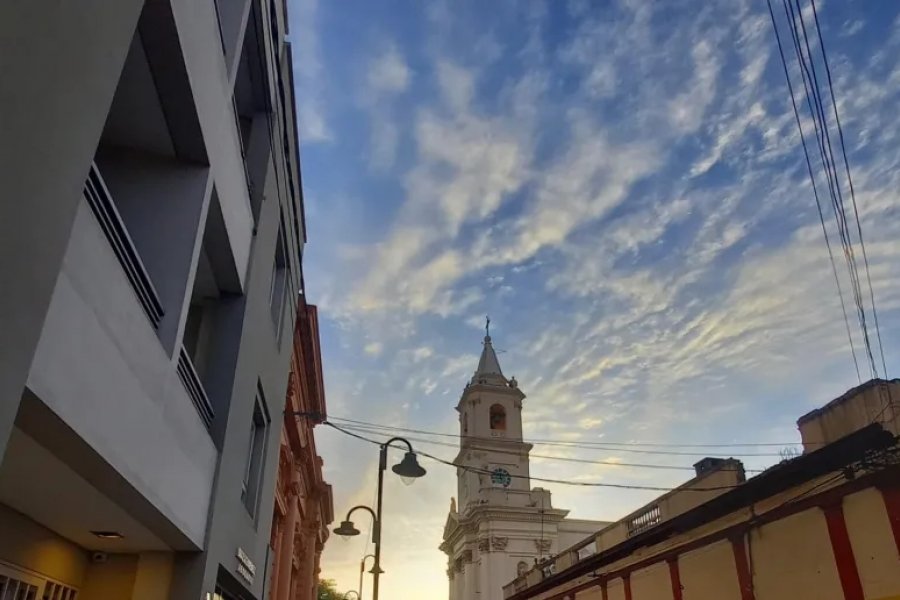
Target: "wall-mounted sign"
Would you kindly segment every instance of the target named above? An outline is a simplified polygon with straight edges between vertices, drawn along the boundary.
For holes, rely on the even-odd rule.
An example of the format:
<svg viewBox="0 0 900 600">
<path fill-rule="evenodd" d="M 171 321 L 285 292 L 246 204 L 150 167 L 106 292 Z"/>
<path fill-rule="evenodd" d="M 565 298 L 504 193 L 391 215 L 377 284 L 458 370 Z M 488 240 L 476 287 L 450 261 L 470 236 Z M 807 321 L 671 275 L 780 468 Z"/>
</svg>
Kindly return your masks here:
<svg viewBox="0 0 900 600">
<path fill-rule="evenodd" d="M 255 576 L 256 567 L 249 557 L 243 550 L 242 548 L 238 547 L 236 552 L 237 562 L 237 566 L 236 571 L 248 584 L 252 584 Z"/>
</svg>

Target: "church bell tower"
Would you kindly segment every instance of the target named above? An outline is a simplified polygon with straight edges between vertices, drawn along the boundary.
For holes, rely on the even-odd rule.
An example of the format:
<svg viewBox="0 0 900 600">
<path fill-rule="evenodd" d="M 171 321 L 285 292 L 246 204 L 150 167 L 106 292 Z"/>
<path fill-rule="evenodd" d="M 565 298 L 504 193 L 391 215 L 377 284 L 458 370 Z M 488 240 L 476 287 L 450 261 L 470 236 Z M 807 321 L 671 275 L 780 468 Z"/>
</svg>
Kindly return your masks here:
<svg viewBox="0 0 900 600">
<path fill-rule="evenodd" d="M 459 414 L 460 450 L 456 463 L 469 468 L 458 468 L 458 487 L 459 510 L 464 512 L 470 503 L 491 504 L 493 499 L 505 501 L 505 495 L 498 496 L 491 492 L 508 491 L 528 492 L 530 488 L 529 475 L 529 452 L 532 446 L 523 441 L 522 418 L 522 404 L 525 394 L 519 389 L 515 378 L 507 379 L 502 372 L 490 334 L 488 320 L 480 359 L 475 373 L 464 389 L 456 409 Z"/>
</svg>

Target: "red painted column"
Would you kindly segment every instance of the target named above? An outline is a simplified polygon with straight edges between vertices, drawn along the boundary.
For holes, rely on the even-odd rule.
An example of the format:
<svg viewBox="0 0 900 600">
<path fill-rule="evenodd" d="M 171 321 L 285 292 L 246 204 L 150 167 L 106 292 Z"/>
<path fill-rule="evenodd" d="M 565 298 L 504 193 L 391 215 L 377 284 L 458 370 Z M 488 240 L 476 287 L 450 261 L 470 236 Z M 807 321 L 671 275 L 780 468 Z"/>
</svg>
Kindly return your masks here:
<svg viewBox="0 0 900 600">
<path fill-rule="evenodd" d="M 748 564 L 744 543 L 743 534 L 742 536 L 731 540 L 739 585 L 742 600 L 755 600 L 752 579 Z"/>
<path fill-rule="evenodd" d="M 890 488 L 881 488 L 880 491 L 883 499 L 895 542 L 898 550 L 898 555 L 900 555 L 900 487 L 892 487 Z"/>
<path fill-rule="evenodd" d="M 836 565 L 844 594 L 845 600 L 864 600 L 864 595 L 844 516 L 842 504 L 833 504 L 823 508 Z"/>
<path fill-rule="evenodd" d="M 607 583 L 608 582 L 604 581 L 601 584 L 601 592 L 602 600 L 608 600 L 608 594 Z"/>
<path fill-rule="evenodd" d="M 630 578 L 630 574 L 623 575 L 624 592 L 625 600 L 632 600 L 632 596 Z"/>
<path fill-rule="evenodd" d="M 672 590 L 673 600 L 683 600 L 682 586 L 680 580 L 680 572 L 677 557 L 667 560 L 669 568 Z"/>
</svg>

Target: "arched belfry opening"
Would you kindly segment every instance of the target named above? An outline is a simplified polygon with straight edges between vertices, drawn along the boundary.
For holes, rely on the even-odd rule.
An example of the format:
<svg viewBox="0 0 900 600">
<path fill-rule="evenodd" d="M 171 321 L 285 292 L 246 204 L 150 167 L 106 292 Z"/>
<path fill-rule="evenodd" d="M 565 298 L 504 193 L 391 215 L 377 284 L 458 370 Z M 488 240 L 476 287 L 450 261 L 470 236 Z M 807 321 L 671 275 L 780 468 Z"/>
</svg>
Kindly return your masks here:
<svg viewBox="0 0 900 600">
<path fill-rule="evenodd" d="M 495 404 L 490 407 L 490 429 L 496 431 L 506 431 L 506 410 L 501 404 Z"/>
</svg>

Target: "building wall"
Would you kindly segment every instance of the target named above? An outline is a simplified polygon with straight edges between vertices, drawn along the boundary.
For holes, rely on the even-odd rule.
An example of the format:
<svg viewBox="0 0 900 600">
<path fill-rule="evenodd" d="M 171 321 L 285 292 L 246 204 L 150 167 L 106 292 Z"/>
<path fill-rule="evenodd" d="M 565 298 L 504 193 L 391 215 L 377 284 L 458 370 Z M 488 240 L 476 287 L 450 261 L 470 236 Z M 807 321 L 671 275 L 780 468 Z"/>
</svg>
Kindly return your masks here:
<svg viewBox="0 0 900 600">
<path fill-rule="evenodd" d="M 900 590 L 900 571 L 897 567 L 896 558 L 900 549 L 900 539 L 895 541 L 882 493 L 875 489 L 869 489 L 849 496 L 843 502 L 844 517 L 849 531 L 850 540 L 864 591 L 867 598 L 888 598 Z M 896 515 L 895 519 L 900 519 L 900 515 Z"/>
<path fill-rule="evenodd" d="M 638 570 L 631 574 L 630 580 L 633 598 L 642 599 L 670 598 L 672 594 L 672 588 L 668 564 L 665 562 L 660 562 L 649 567 Z"/>
<path fill-rule="evenodd" d="M 845 596 L 835 549 L 841 547 L 840 541 L 831 536 L 824 511 L 840 507 L 848 533 L 853 555 L 849 568 L 857 570 L 865 598 L 876 600 L 893 600 L 900 595 L 900 538 L 893 533 L 886 506 L 885 494 L 900 494 L 900 473 L 896 473 L 891 487 L 884 492 L 872 486 L 818 503 L 810 500 L 811 507 L 748 528 L 741 538 L 748 575 L 747 583 L 752 589 L 757 600 L 792 600 L 798 598 L 815 598 L 819 600 L 842 600 Z M 610 573 L 607 582 L 608 597 L 624 599 L 624 575 L 630 576 L 632 600 L 672 599 L 671 577 L 667 561 L 677 558 L 678 570 L 684 600 L 741 600 L 740 579 L 734 547 L 728 536 L 712 540 L 697 548 L 681 551 L 680 547 L 704 536 L 745 521 L 751 513 L 726 516 L 704 525 L 704 529 L 680 534 L 674 538 L 596 570 L 597 574 Z M 576 596 L 580 600 L 584 592 L 600 589 L 603 578 L 582 577 L 531 597 L 545 600 L 566 598 L 575 585 L 591 586 Z M 760 502 L 756 514 L 764 517 L 768 510 L 782 508 L 826 477 L 799 488 L 789 490 Z M 900 510 L 893 517 L 900 521 Z M 506 597 L 511 595 L 507 586 Z"/>
<path fill-rule="evenodd" d="M 832 549 L 822 510 L 814 508 L 761 527 L 751 532 L 747 539 L 748 560 L 753 563 L 753 583 L 760 599 L 775 598 L 792 598 L 811 596 L 824 600 L 843 600 L 844 596 L 836 568 Z"/>
<path fill-rule="evenodd" d="M 215 2 L 130 0 L 70 4 L 37 0 L 0 6 L 0 112 L 17 116 L 3 125 L 0 167 L 8 196 L 29 201 L 0 203 L 0 277 L 18 283 L 0 298 L 0 330 L 16 343 L 0 343 L 0 457 L 5 451 L 14 420 L 22 417 L 20 398 L 47 410 L 102 470 L 85 475 L 82 463 L 69 466 L 123 507 L 140 505 L 139 520 L 179 553 L 173 560 L 136 554 L 84 568 L 97 575 L 84 580 L 83 597 L 125 597 L 125 563 L 134 564 L 133 597 L 159 597 L 169 577 L 173 588 L 164 595 L 194 600 L 214 590 L 220 571 L 236 573 L 238 547 L 257 565 L 254 582 L 237 584 L 242 596 L 263 597 L 272 501 L 297 295 L 302 286 L 301 256 L 305 239 L 293 99 L 283 3 L 264 0 L 230 2 L 221 33 Z M 192 113 L 195 123 L 180 114 L 165 113 L 174 146 L 188 139 L 190 168 L 173 170 L 155 181 L 129 179 L 127 170 L 109 170 L 111 186 L 124 190 L 120 213 L 140 222 L 133 234 L 140 253 L 158 241 L 140 204 L 185 183 L 191 194 L 190 215 L 180 215 L 177 248 L 158 244 L 146 255 L 148 271 L 156 275 L 166 312 L 157 332 L 150 326 L 81 193 L 98 148 L 110 141 L 104 125 L 123 115 L 111 109 L 130 48 L 142 47 L 149 54 L 153 45 L 167 67 L 153 72 L 160 101 Z M 221 220 L 221 245 L 233 267 L 234 284 L 217 312 L 218 331 L 229 348 L 206 388 L 217 404 L 212 426 L 206 430 L 175 371 L 203 239 L 214 216 Z M 268 28 L 272 9 L 279 29 L 262 35 L 262 63 L 278 55 L 280 64 L 265 64 L 277 132 L 256 189 L 261 201 L 257 215 L 251 205 L 232 98 L 237 63 L 251 5 L 261 6 L 263 27 Z M 263 453 L 257 508 L 251 515 L 240 498 L 256 392 L 261 389 L 271 421 Z M 281 223 L 291 289 L 282 319 L 273 324 L 268 298 Z M 28 564 L 28 535 L 22 531 L 21 540 L 0 545 Z M 148 178 L 160 172 L 139 169 L 130 172 Z"/>
<path fill-rule="evenodd" d="M 18 565 L 48 578 L 75 588 L 81 587 L 89 564 L 87 552 L 23 515 L 0 504 L 0 561 Z"/>
<path fill-rule="evenodd" d="M 76 4 L 42 0 L 27 2 L 5 2 L 0 5 L 0 106 L 3 115 L 16 115 L 3 120 L 0 154 L 0 181 L 4 181 L 4 197 L 28 200 L 0 202 L 0 277 L 11 283 L 0 297 L 0 330 L 11 343 L 0 343 L 0 458 L 5 449 L 59 271 L 81 195 L 83 184 L 112 99 L 143 2 L 139 0 L 124 0 L 110 4 L 102 0 L 88 0 Z M 22 260 L 22 249 L 30 249 L 28 260 Z"/>
<path fill-rule="evenodd" d="M 208 509 L 217 458 L 216 448 L 177 375 L 172 358 L 166 354 L 86 201 L 80 203 L 70 241 L 29 375 L 28 388 L 139 491 L 199 549 L 204 545 Z"/>
<path fill-rule="evenodd" d="M 678 556 L 678 565 L 684 600 L 702 600 L 714 598 L 725 600 L 741 600 L 737 575 L 731 543 L 723 540 Z"/>
</svg>

